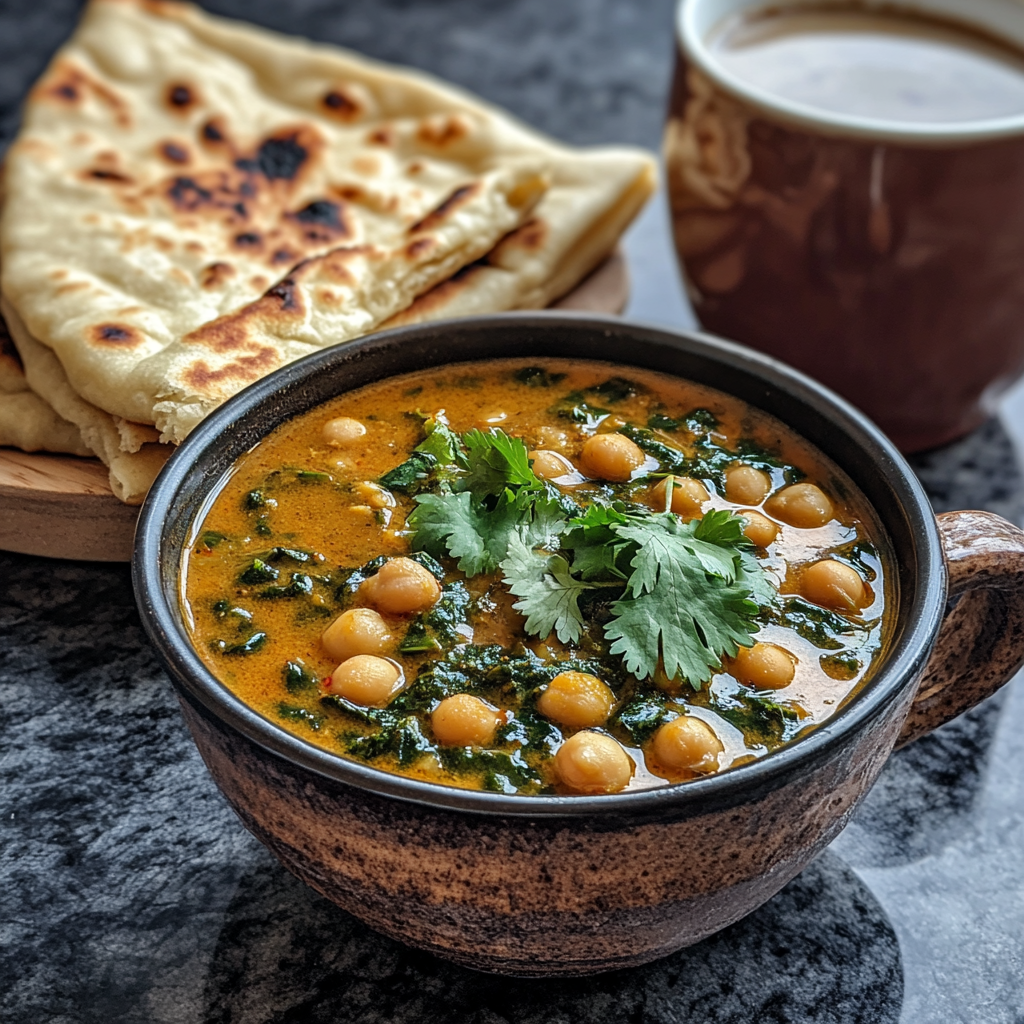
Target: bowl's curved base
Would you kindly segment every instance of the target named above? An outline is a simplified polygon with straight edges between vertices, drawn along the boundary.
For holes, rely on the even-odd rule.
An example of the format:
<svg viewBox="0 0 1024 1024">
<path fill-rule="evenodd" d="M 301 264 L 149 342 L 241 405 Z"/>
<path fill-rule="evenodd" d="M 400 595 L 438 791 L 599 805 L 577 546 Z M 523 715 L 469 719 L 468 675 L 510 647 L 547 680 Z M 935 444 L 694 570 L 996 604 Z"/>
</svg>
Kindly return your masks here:
<svg viewBox="0 0 1024 1024">
<path fill-rule="evenodd" d="M 690 900 L 669 901 L 660 906 L 611 910 L 596 916 L 586 926 L 593 937 L 575 935 L 569 945 L 565 914 L 526 913 L 502 922 L 497 935 L 491 916 L 464 912 L 453 915 L 443 907 L 418 907 L 418 932 L 410 933 L 407 914 L 395 914 L 387 901 L 366 897 L 353 901 L 349 892 L 327 884 L 294 858 L 294 850 L 282 845 L 242 816 L 243 824 L 264 843 L 287 870 L 346 911 L 388 937 L 478 972 L 525 978 L 581 977 L 645 965 L 709 937 L 762 905 L 799 873 L 822 849 L 815 849 L 805 861 L 725 891 Z M 492 934 L 493 948 L 485 938 L 478 947 L 467 951 L 464 941 L 456 946 L 430 941 L 430 937 L 443 934 L 455 924 L 460 936 Z M 613 936 L 635 943 L 625 951 L 606 941 Z"/>
<path fill-rule="evenodd" d="M 524 977 L 581 976 L 648 963 L 698 941 L 740 919 L 774 895 L 832 840 L 876 777 L 894 740 L 906 708 L 893 708 L 882 728 L 753 803 L 672 820 L 516 818 L 464 814 L 386 798 L 315 776 L 275 756 L 183 701 L 183 712 L 205 763 L 244 824 L 291 872 L 333 902 L 387 936 L 478 971 Z"/>
</svg>

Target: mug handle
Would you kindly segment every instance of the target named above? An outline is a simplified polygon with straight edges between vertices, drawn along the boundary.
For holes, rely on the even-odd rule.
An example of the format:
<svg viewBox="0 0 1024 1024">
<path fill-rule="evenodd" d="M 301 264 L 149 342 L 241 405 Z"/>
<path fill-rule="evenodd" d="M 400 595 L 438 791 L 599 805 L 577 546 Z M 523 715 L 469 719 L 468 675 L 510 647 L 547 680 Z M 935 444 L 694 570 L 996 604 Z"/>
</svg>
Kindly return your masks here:
<svg viewBox="0 0 1024 1024">
<path fill-rule="evenodd" d="M 980 703 L 1012 678 L 1024 662 L 1024 532 L 1001 517 L 985 511 L 955 511 L 936 516 L 948 573 L 948 607 L 931 657 L 922 676 L 908 716 L 896 744 L 897 748 L 916 740 Z"/>
</svg>

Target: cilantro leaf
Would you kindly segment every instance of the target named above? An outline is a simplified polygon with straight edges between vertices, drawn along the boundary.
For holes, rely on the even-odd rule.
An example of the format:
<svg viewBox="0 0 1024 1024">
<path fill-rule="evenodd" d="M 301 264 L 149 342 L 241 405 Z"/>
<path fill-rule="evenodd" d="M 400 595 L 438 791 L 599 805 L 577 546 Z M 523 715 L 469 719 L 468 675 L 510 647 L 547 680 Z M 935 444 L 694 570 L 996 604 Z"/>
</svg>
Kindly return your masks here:
<svg viewBox="0 0 1024 1024">
<path fill-rule="evenodd" d="M 780 601 L 779 592 L 771 583 L 768 575 L 758 560 L 753 551 L 741 550 L 739 557 L 739 570 L 737 576 L 737 582 L 748 590 L 753 601 L 761 608 L 778 608 Z"/>
<path fill-rule="evenodd" d="M 437 559 L 449 556 L 457 560 L 458 568 L 469 576 L 494 571 L 505 554 L 510 533 L 515 527 L 520 514 L 514 502 L 505 495 L 493 511 L 475 505 L 470 493 L 465 491 L 455 494 L 423 494 L 416 496 L 417 507 L 409 517 L 408 523 L 415 531 L 413 538 L 413 549 L 425 551 Z"/>
<path fill-rule="evenodd" d="M 581 636 L 586 624 L 578 605 L 579 598 L 583 591 L 593 589 L 593 585 L 574 579 L 564 557 L 535 551 L 524 541 L 522 534 L 517 532 L 510 535 L 507 554 L 501 565 L 505 581 L 513 595 L 521 599 L 513 606 L 526 616 L 526 629 L 529 634 L 544 637 L 554 631 L 562 643 L 576 643 Z"/>
<path fill-rule="evenodd" d="M 743 532 L 745 523 L 742 518 L 727 510 L 720 509 L 709 511 L 700 519 L 695 522 L 694 537 L 700 540 L 719 545 L 731 545 L 748 547 L 752 550 L 753 546 Z"/>
<path fill-rule="evenodd" d="M 620 556 L 629 548 L 628 543 L 617 537 L 612 527 L 629 523 L 628 517 L 617 503 L 610 506 L 594 503 L 588 507 L 583 515 L 572 520 L 568 524 L 569 529 L 562 546 L 573 552 L 572 572 L 587 580 L 613 577 L 625 581 L 628 575 L 618 564 Z"/>
<path fill-rule="evenodd" d="M 494 571 L 505 556 L 511 535 L 518 529 L 530 547 L 554 545 L 566 524 L 560 506 L 548 494 L 521 493 L 517 495 L 506 488 L 493 508 L 475 500 L 469 490 L 447 495 L 423 494 L 416 496 L 417 507 L 409 517 L 408 523 L 414 530 L 413 547 L 439 558 L 450 556 L 457 560 L 458 568 L 469 576 Z"/>
<path fill-rule="evenodd" d="M 616 528 L 616 533 L 637 543 L 640 550 L 631 563 L 635 571 L 630 578 L 630 589 L 636 594 L 653 590 L 657 580 L 659 568 L 663 560 L 673 557 L 673 553 L 686 554 L 689 559 L 695 559 L 707 574 L 732 583 L 737 576 L 736 551 L 720 538 L 724 531 L 715 522 L 702 536 L 699 532 L 703 519 L 682 523 L 674 513 L 660 513 L 645 517 L 631 517 L 628 523 Z M 722 513 L 710 512 L 706 519 Z M 724 512 L 726 518 L 732 518 L 730 513 Z"/>
<path fill-rule="evenodd" d="M 557 546 L 558 539 L 566 530 L 568 526 L 564 511 L 556 496 L 549 491 L 540 496 L 528 491 L 518 495 L 517 504 L 526 514 L 520 525 L 523 529 L 524 541 L 531 547 L 545 547 L 549 548 Z"/>
<path fill-rule="evenodd" d="M 747 587 L 735 582 L 737 571 L 735 550 L 696 536 L 698 523 L 681 524 L 672 514 L 660 514 L 643 519 L 631 517 L 630 524 L 617 527 L 617 533 L 637 543 L 626 594 L 610 606 L 614 617 L 605 627 L 605 637 L 612 642 L 610 653 L 623 655 L 627 669 L 641 679 L 653 676 L 660 663 L 669 679 L 685 677 L 696 690 L 711 678 L 712 670 L 720 668 L 722 654 L 734 655 L 739 646 L 750 646 L 756 627 L 753 617 L 758 611 Z M 724 533 L 725 522 L 711 523 L 707 535 Z"/>
<path fill-rule="evenodd" d="M 508 487 L 524 487 L 532 489 L 543 489 L 543 484 L 530 467 L 527 449 L 521 439 L 512 437 L 497 429 L 486 432 L 474 428 L 462 436 L 467 452 L 467 472 L 461 482 L 462 489 L 471 491 L 476 498 L 499 495 Z"/>
<path fill-rule="evenodd" d="M 615 502 L 609 505 L 602 504 L 595 502 L 587 507 L 583 515 L 572 520 L 570 524 L 573 528 L 586 530 L 597 527 L 618 525 L 628 523 L 628 517 L 621 502 Z"/>
</svg>

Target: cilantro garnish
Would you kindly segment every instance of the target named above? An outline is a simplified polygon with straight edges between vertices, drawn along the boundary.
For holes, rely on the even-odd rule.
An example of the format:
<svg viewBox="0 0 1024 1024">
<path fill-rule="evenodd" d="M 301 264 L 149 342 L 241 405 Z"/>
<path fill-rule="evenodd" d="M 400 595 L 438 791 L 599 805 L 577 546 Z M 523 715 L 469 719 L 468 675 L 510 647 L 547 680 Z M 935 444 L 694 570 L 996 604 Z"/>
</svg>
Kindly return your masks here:
<svg viewBox="0 0 1024 1024">
<path fill-rule="evenodd" d="M 562 642 L 577 642 L 588 625 L 578 603 L 583 592 L 601 587 L 619 588 L 621 594 L 611 605 L 612 619 L 603 626 L 604 637 L 611 642 L 610 653 L 622 655 L 627 670 L 641 680 L 653 676 L 660 666 L 670 679 L 684 678 L 697 689 L 721 666 L 721 658 L 753 643 L 758 609 L 748 577 L 754 575 L 743 557 L 750 547 L 742 533 L 742 520 L 726 511 L 711 511 L 701 520 L 683 523 L 672 513 L 626 514 L 616 509 L 591 507 L 586 516 L 576 520 L 566 542 L 574 545 L 572 568 L 562 555 L 531 551 L 518 535 L 513 537 L 501 569 L 512 593 L 521 599 L 514 606 L 527 617 L 526 631 L 542 637 L 553 630 Z"/>
<path fill-rule="evenodd" d="M 532 635 L 545 637 L 553 631 L 562 643 L 576 643 L 580 638 L 587 623 L 577 603 L 585 590 L 595 589 L 596 585 L 574 578 L 570 571 L 569 564 L 563 556 L 530 549 L 520 533 L 513 533 L 509 539 L 507 556 L 501 563 L 504 579 L 512 594 L 520 598 L 514 607 L 526 616 L 526 631 Z"/>
<path fill-rule="evenodd" d="M 417 506 L 408 520 L 413 532 L 413 547 L 437 558 L 451 557 L 468 577 L 495 570 L 506 554 L 511 534 L 520 529 L 534 546 L 552 542 L 565 526 L 565 512 L 548 486 L 533 473 L 524 442 L 493 428 L 489 431 L 471 430 L 457 440 L 459 445 L 448 465 L 453 469 L 450 478 L 441 483 L 439 493 L 419 494 L 415 499 Z"/>
<path fill-rule="evenodd" d="M 497 429 L 456 434 L 436 420 L 427 420 L 428 437 L 415 451 L 432 459 L 433 490 L 415 495 L 416 507 L 408 519 L 413 549 L 440 559 L 451 558 L 467 577 L 498 572 L 514 597 L 528 634 L 544 638 L 552 633 L 564 644 L 578 644 L 585 633 L 599 632 L 630 673 L 643 680 L 663 671 L 669 679 L 685 679 L 697 690 L 721 667 L 722 659 L 753 643 L 760 607 L 773 604 L 778 598 L 743 531 L 743 519 L 722 509 L 685 523 L 672 513 L 659 513 L 596 493 L 587 493 L 590 503 L 578 515 L 560 499 L 557 491 L 533 472 L 524 442 Z M 602 622 L 590 621 L 596 599 L 580 600 L 597 590 L 604 590 Z M 682 453 L 659 444 L 676 459 L 686 459 Z"/>
<path fill-rule="evenodd" d="M 750 646 L 757 629 L 754 620 L 758 610 L 750 589 L 740 581 L 740 520 L 729 512 L 709 512 L 703 519 L 684 523 L 670 513 L 661 513 L 618 527 L 616 533 L 637 544 L 625 595 L 611 606 L 615 617 L 605 628 L 605 637 L 612 641 L 611 654 L 622 654 L 628 670 L 641 679 L 653 676 L 661 663 L 668 679 L 687 679 L 696 690 L 721 666 L 721 655 L 735 655 L 740 646 Z"/>
</svg>

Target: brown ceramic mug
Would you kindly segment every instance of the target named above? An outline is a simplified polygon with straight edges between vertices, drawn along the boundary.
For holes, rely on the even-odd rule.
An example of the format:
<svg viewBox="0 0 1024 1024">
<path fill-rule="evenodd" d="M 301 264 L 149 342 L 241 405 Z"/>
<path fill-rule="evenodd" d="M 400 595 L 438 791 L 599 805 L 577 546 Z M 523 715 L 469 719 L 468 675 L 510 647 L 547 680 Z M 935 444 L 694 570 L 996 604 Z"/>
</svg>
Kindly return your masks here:
<svg viewBox="0 0 1024 1024">
<path fill-rule="evenodd" d="M 641 964 L 700 940 L 752 911 L 779 890 L 838 834 L 897 744 L 911 741 L 972 706 L 1009 680 L 1024 659 L 1024 532 L 988 512 L 959 512 L 935 518 L 919 483 L 891 443 L 857 411 L 816 383 L 757 353 L 707 336 L 661 331 L 608 318 L 536 313 L 481 317 L 393 330 L 324 351 L 285 367 L 244 391 L 203 422 L 172 457 L 148 496 L 140 518 L 133 571 L 142 620 L 175 685 L 189 728 L 214 779 L 245 824 L 293 873 L 337 904 L 389 936 L 476 969 L 525 976 L 578 975 Z M 602 360 L 669 373 L 725 391 L 783 420 L 842 468 L 872 503 L 891 542 L 898 597 L 891 642 L 870 682 L 841 712 L 804 738 L 751 764 L 680 785 L 608 796 L 522 796 L 451 788 L 388 773 L 315 747 L 251 710 L 211 674 L 191 646 L 180 603 L 182 551 L 190 545 L 208 502 L 236 460 L 275 427 L 341 393 L 403 372 L 507 355 Z"/>
<path fill-rule="evenodd" d="M 683 0 L 679 7 L 676 69 L 664 146 L 676 246 L 699 321 L 708 329 L 778 357 L 815 377 L 863 409 L 907 452 L 938 446 L 971 430 L 992 414 L 997 398 L 1024 370 L 1024 116 L 951 124 L 902 124 L 824 112 L 761 91 L 721 67 L 706 40 L 725 18 L 768 6 L 765 0 Z M 1024 7 L 1010 0 L 915 0 L 910 8 L 965 23 L 1024 49 Z M 783 0 L 786 7 L 850 6 L 850 0 Z"/>
</svg>

